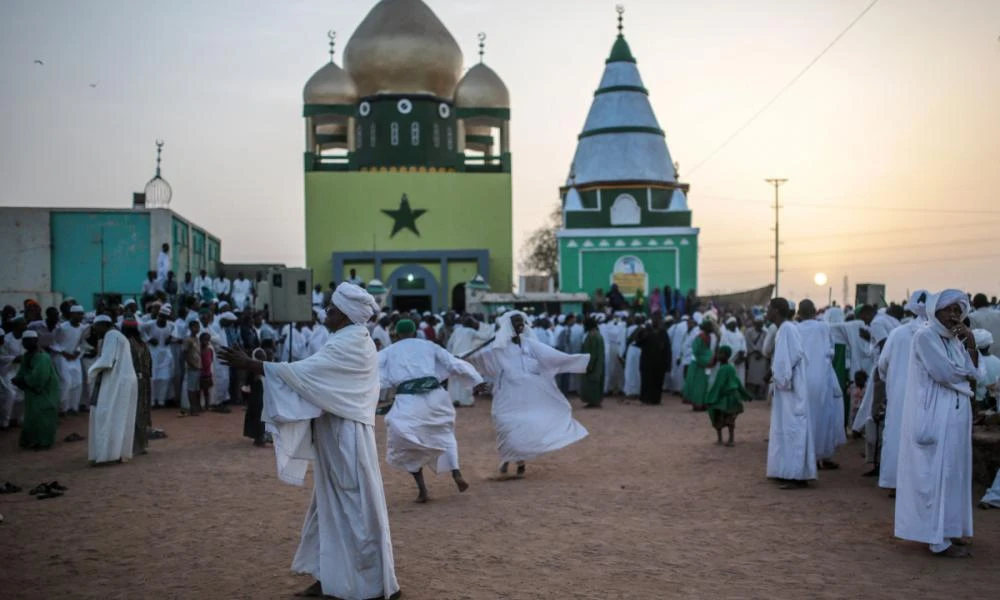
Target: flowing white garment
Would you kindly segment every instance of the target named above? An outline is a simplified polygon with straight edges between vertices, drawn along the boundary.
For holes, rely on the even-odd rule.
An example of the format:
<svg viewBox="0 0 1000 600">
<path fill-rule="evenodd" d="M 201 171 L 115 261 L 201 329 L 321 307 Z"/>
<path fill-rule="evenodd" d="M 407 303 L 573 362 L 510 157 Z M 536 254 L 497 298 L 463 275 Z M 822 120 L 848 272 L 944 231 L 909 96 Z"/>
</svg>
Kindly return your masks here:
<svg viewBox="0 0 1000 600">
<path fill-rule="evenodd" d="M 893 490 L 896 486 L 900 435 L 903 411 L 905 406 L 913 336 L 918 330 L 926 325 L 926 320 L 916 319 L 891 332 L 880 354 L 877 367 L 881 378 L 885 381 L 887 402 L 879 466 L 879 487 Z"/>
<path fill-rule="evenodd" d="M 767 476 L 773 478 L 799 480 L 816 479 L 816 459 L 814 446 L 811 437 L 810 414 L 810 403 L 808 397 L 808 383 L 806 375 L 808 359 L 805 354 L 799 332 L 794 323 L 785 321 L 777 331 L 772 362 L 773 398 L 768 446 Z"/>
<path fill-rule="evenodd" d="M 880 313 L 872 321 L 869 327 L 871 334 L 871 340 L 863 350 L 870 361 L 869 372 L 869 381 L 873 380 L 874 371 L 879 355 L 879 343 L 887 339 L 892 330 L 898 327 L 899 323 L 896 319 Z M 874 400 L 874 385 L 868 385 L 866 391 L 852 427 L 856 431 L 867 431 L 866 437 L 869 445 L 875 445 L 871 432 L 875 429 L 871 416 Z"/>
<path fill-rule="evenodd" d="M 399 590 L 395 575 L 388 518 L 373 426 L 379 393 L 377 352 L 366 327 L 353 324 L 329 336 L 327 344 L 318 354 L 296 363 L 265 363 L 263 419 L 272 433 L 280 479 L 301 486 L 309 463 L 314 462 L 314 491 L 292 567 L 294 572 L 310 574 L 321 582 L 323 593 L 350 600 L 389 596 Z"/>
<path fill-rule="evenodd" d="M 843 405 L 832 363 L 833 349 L 829 325 L 822 321 L 811 319 L 797 324 L 806 358 L 806 375 L 810 415 L 811 433 L 816 459 L 831 459 L 834 455 L 837 447 L 847 442 L 843 425 Z"/>
<path fill-rule="evenodd" d="M 232 291 L 231 296 L 236 308 L 243 309 L 247 307 L 250 298 L 252 285 L 249 279 L 237 279 L 232 281 L 231 286 Z"/>
<path fill-rule="evenodd" d="M 308 347 L 307 351 L 310 356 L 319 352 L 325 345 L 329 337 L 329 332 L 325 326 L 317 326 L 315 330 L 309 338 Z"/>
<path fill-rule="evenodd" d="M 583 340 L 585 336 L 585 332 L 582 324 L 578 322 L 573 324 L 569 332 L 569 343 L 568 354 L 579 354 L 582 349 Z M 571 374 L 569 377 L 569 391 L 572 393 L 579 393 L 581 377 L 577 374 Z"/>
<path fill-rule="evenodd" d="M 626 331 L 626 341 L 627 345 L 624 352 L 625 356 L 624 377 L 624 388 L 623 393 L 627 396 L 632 397 L 639 396 L 641 389 L 641 376 L 640 371 L 641 353 L 641 349 L 633 343 L 627 342 L 638 328 L 638 325 L 630 325 Z"/>
<path fill-rule="evenodd" d="M 939 545 L 947 539 L 973 536 L 972 502 L 971 389 L 965 378 L 975 377 L 977 371 L 961 343 L 953 337 L 944 338 L 932 324 L 914 333 L 900 433 L 896 487 L 895 536 L 903 539 Z M 927 315 L 933 319 L 935 299 L 934 295 L 928 301 Z"/>
<path fill-rule="evenodd" d="M 173 388 L 174 356 L 169 341 L 174 332 L 174 324 L 168 322 L 164 327 L 159 327 L 158 323 L 154 321 L 142 326 L 142 331 L 147 342 L 156 339 L 157 346 L 149 345 L 149 349 L 152 361 L 152 405 L 157 406 L 163 406 L 168 398 L 173 396 Z"/>
<path fill-rule="evenodd" d="M 81 325 L 74 328 L 69 322 L 62 322 L 56 330 L 50 350 L 54 352 L 53 362 L 60 379 L 61 411 L 79 411 L 83 388 L 83 373 L 80 355 L 75 359 L 66 358 L 62 353 L 81 354 L 81 342 L 85 328 Z"/>
<path fill-rule="evenodd" d="M 456 357 L 460 357 L 474 350 L 489 340 L 493 334 L 493 329 L 481 324 L 478 330 L 463 326 L 457 326 L 448 341 L 448 351 Z M 475 399 L 473 392 L 474 384 L 470 383 L 466 378 L 458 378 L 448 382 L 448 393 L 452 402 L 464 406 L 473 406 Z"/>
<path fill-rule="evenodd" d="M 557 373 L 585 373 L 590 359 L 588 354 L 571 355 L 560 352 L 526 336 L 522 336 L 522 345 L 512 343 L 499 347 L 495 344 L 467 358 L 483 376 L 496 378 L 491 412 L 497 433 L 498 448 L 502 462 L 530 460 L 545 453 L 560 449 L 586 437 L 588 431 L 572 418 L 572 406 L 556 386 L 554 379 Z"/>
<path fill-rule="evenodd" d="M 100 387 L 96 406 L 90 406 L 89 422 L 88 459 L 93 462 L 102 463 L 131 458 L 132 452 L 137 405 L 138 385 L 128 340 L 118 330 L 109 330 L 103 338 L 100 354 L 88 372 L 89 384 L 92 390 L 100 377 Z"/>
<path fill-rule="evenodd" d="M 5 335 L 3 345 L 0 349 L 0 388 L 0 427 L 7 427 L 10 420 L 20 418 L 23 401 L 23 392 L 11 382 L 17 373 L 20 365 L 13 360 L 25 353 L 20 338 L 15 337 L 13 331 Z"/>
<path fill-rule="evenodd" d="M 723 328 L 719 344 L 731 347 L 733 360 L 741 351 L 744 355 L 744 361 L 740 364 L 736 364 L 732 362 L 741 383 L 745 384 L 746 378 L 746 360 L 747 347 L 745 338 L 743 333 L 738 330 L 731 331 L 727 328 Z"/>
<path fill-rule="evenodd" d="M 684 357 L 684 346 L 688 331 L 688 326 L 687 321 L 681 321 L 671 327 L 667 332 L 671 342 L 672 357 L 673 363 L 668 374 L 670 382 L 669 389 L 674 392 L 679 393 L 683 390 L 685 381 L 683 365 Z"/>
<path fill-rule="evenodd" d="M 397 393 L 392 408 L 385 418 L 387 433 L 386 462 L 413 474 L 424 466 L 429 466 L 437 473 L 459 469 L 457 442 L 454 433 L 456 412 L 449 394 L 441 387 L 424 394 L 416 395 Z M 415 339 L 404 339 L 379 352 L 379 369 L 381 388 L 392 388 L 408 381 L 431 377 L 441 381 L 448 378 L 450 387 L 463 378 L 472 388 L 483 381 L 471 364 L 456 358 L 434 343 Z"/>
<path fill-rule="evenodd" d="M 619 351 L 625 339 L 626 331 L 626 325 L 622 322 L 616 320 L 606 325 L 603 332 L 605 347 L 605 378 L 604 393 L 619 392 L 623 390 L 625 377 L 624 368 L 619 358 Z"/>
<path fill-rule="evenodd" d="M 985 504 L 994 508 L 1000 508 L 1000 471 L 999 469 L 992 485 L 986 492 L 980 501 L 983 504 Z"/>
<path fill-rule="evenodd" d="M 229 395 L 230 368 L 222 362 L 219 348 L 228 348 L 228 339 L 220 321 L 217 317 L 211 325 L 203 329 L 210 333 L 214 352 L 213 365 L 213 389 L 211 403 L 217 405 L 230 400 Z"/>
</svg>

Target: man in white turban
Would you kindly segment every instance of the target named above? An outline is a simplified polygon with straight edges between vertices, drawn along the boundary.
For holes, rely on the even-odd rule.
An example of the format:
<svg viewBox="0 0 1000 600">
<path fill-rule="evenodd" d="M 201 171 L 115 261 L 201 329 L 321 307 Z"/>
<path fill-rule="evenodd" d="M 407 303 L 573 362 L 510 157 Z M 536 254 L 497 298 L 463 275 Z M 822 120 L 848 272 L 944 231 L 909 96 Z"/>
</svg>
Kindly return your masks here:
<svg viewBox="0 0 1000 600">
<path fill-rule="evenodd" d="M 129 460 L 132 456 L 135 424 L 138 396 L 138 382 L 132 359 L 130 344 L 123 334 L 114 328 L 110 317 L 100 314 L 95 319 L 92 327 L 98 339 L 102 340 L 100 354 L 89 370 L 89 382 L 93 395 L 90 413 L 90 433 L 88 447 L 89 459 L 92 465 Z"/>
<path fill-rule="evenodd" d="M 378 353 L 365 325 L 379 309 L 371 295 L 358 286 L 344 282 L 335 291 L 323 325 L 331 332 L 325 346 L 312 356 L 294 363 L 262 363 L 234 349 L 221 350 L 225 363 L 264 376 L 264 396 L 263 419 L 273 438 L 279 478 L 294 485 L 303 485 L 310 461 L 314 467 L 314 491 L 291 570 L 313 576 L 317 581 L 299 595 L 317 597 L 325 595 L 350 600 L 399 597 L 399 586 L 396 580 L 387 511 L 374 432 L 375 413 L 379 396 Z"/>
<path fill-rule="evenodd" d="M 978 372 L 978 355 L 972 333 L 963 323 L 969 311 L 968 297 L 960 290 L 946 290 L 927 299 L 928 325 L 919 329 L 913 336 L 899 442 L 895 528 L 895 537 L 929 544 L 932 553 L 949 556 L 968 556 L 963 539 L 972 536 L 972 445 L 971 441 L 973 384 Z"/>
</svg>

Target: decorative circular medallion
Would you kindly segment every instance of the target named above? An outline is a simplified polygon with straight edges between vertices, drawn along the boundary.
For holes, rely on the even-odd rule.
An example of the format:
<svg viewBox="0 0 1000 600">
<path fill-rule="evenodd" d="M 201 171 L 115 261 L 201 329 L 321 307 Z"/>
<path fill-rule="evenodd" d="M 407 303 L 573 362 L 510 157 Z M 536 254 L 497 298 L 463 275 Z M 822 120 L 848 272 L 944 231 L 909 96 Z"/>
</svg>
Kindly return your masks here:
<svg viewBox="0 0 1000 600">
<path fill-rule="evenodd" d="M 413 107 L 411 101 L 407 99 L 400 99 L 397 104 L 397 108 L 400 113 L 405 115 L 411 113 Z"/>
<path fill-rule="evenodd" d="M 366 117 L 370 114 L 371 110 L 371 106 L 369 102 L 364 101 L 359 104 L 359 113 L 362 117 Z"/>
<path fill-rule="evenodd" d="M 438 108 L 439 116 L 443 119 L 448 119 L 451 114 L 451 110 L 450 106 L 446 103 L 441 103 Z"/>
</svg>

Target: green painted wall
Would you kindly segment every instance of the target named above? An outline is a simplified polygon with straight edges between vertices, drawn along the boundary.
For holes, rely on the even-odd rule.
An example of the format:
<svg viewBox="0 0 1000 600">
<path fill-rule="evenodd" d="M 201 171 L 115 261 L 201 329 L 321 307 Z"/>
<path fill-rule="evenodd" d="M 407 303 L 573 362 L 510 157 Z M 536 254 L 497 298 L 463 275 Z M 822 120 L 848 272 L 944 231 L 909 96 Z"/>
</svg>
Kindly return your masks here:
<svg viewBox="0 0 1000 600">
<path fill-rule="evenodd" d="M 183 281 L 184 273 L 189 270 L 190 265 L 189 248 L 190 240 L 188 224 L 178 218 L 172 219 L 173 238 L 171 250 L 173 264 L 172 268 L 178 281 Z"/>
<path fill-rule="evenodd" d="M 654 236 L 597 236 L 585 238 L 561 238 L 559 242 L 560 256 L 560 289 L 564 292 L 584 292 L 592 295 L 599 288 L 607 291 L 611 284 L 615 261 L 624 256 L 633 256 L 642 261 L 648 280 L 645 291 L 648 295 L 649 288 L 667 285 L 675 288 L 678 280 L 681 290 L 697 289 L 697 235 Z M 582 260 L 582 286 L 579 280 Z M 616 247 L 617 242 L 623 242 L 625 247 Z M 649 241 L 655 241 L 657 246 L 650 246 Z M 641 244 L 637 246 L 631 245 L 637 241 Z M 584 247 L 588 241 L 593 246 Z M 678 278 L 677 268 L 678 264 L 680 269 Z"/>
<path fill-rule="evenodd" d="M 663 209 L 669 207 L 672 190 L 654 188 L 651 192 L 653 211 L 649 210 L 650 200 L 646 188 L 601 188 L 600 195 L 600 210 L 574 211 L 566 212 L 566 227 L 571 229 L 576 228 L 597 228 L 610 226 L 610 209 L 616 198 L 622 194 L 629 194 L 635 198 L 641 209 L 641 227 L 691 227 L 691 211 L 658 212 L 654 209 Z M 586 209 L 596 209 L 599 203 L 597 189 L 580 191 L 581 205 Z"/>
<path fill-rule="evenodd" d="M 103 292 L 108 293 L 138 294 L 149 267 L 150 245 L 150 221 L 148 212 L 52 212 L 50 219 L 52 251 L 52 290 L 75 298 L 88 309 L 93 308 L 95 296 Z"/>
<path fill-rule="evenodd" d="M 388 173 L 342 172 L 307 172 L 305 181 L 306 265 L 313 270 L 318 281 L 328 281 L 332 272 L 331 254 L 337 252 L 402 251 L 428 251 L 488 249 L 490 254 L 490 283 L 494 291 L 510 292 L 513 274 L 512 203 L 511 175 L 506 173 Z M 395 221 L 381 210 L 398 210 L 405 193 L 413 211 L 428 211 L 414 221 L 420 236 L 407 229 L 392 234 Z M 386 263 L 382 275 L 387 278 L 392 271 Z M 434 264 L 429 270 L 436 273 L 440 265 Z"/>
</svg>

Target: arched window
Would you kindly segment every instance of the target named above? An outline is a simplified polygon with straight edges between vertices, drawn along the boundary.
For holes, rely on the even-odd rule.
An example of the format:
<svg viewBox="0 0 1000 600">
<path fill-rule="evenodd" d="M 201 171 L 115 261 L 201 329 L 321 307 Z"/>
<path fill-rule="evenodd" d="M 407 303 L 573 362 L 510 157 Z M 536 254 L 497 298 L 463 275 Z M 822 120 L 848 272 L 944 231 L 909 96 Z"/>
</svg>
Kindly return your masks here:
<svg viewBox="0 0 1000 600">
<path fill-rule="evenodd" d="M 614 201 L 610 210 L 610 217 L 611 225 L 639 225 L 641 222 L 641 210 L 639 205 L 635 198 L 628 194 L 620 194 Z"/>
<path fill-rule="evenodd" d="M 399 146 L 399 127 L 398 123 L 394 122 L 390 126 L 390 142 L 392 146 Z"/>
<path fill-rule="evenodd" d="M 440 148 L 440 127 L 438 123 L 433 123 L 433 144 L 435 148 Z"/>
<path fill-rule="evenodd" d="M 418 146 L 420 143 L 420 127 L 419 123 L 415 122 L 411 124 L 411 146 Z"/>
</svg>

